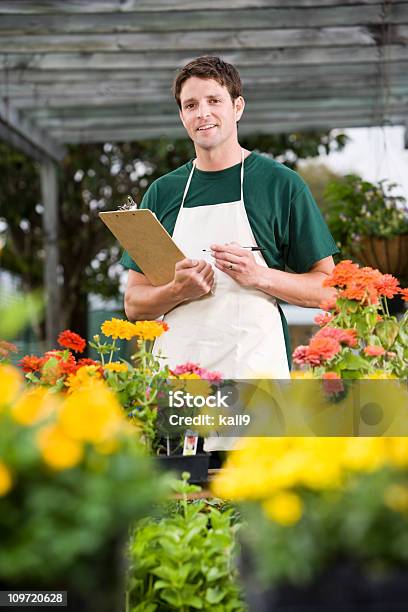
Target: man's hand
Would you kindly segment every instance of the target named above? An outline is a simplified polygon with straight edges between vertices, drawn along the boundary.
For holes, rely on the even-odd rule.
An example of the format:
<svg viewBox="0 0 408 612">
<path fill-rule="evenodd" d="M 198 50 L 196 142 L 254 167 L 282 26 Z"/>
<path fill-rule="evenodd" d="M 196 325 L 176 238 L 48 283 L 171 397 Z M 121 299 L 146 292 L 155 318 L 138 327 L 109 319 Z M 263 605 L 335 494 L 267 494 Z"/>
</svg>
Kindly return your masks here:
<svg viewBox="0 0 408 612">
<path fill-rule="evenodd" d="M 261 267 L 257 264 L 253 253 L 248 249 L 244 249 L 235 243 L 230 243 L 225 245 L 215 244 L 211 245 L 212 254 L 215 259 L 215 266 L 220 270 L 232 278 L 243 287 L 255 287 L 258 282 L 259 271 Z"/>
<path fill-rule="evenodd" d="M 175 265 L 175 275 L 172 284 L 172 290 L 174 294 L 180 301 L 184 301 L 199 298 L 209 293 L 213 287 L 214 281 L 214 271 L 210 263 L 200 260 L 183 259 Z"/>
</svg>

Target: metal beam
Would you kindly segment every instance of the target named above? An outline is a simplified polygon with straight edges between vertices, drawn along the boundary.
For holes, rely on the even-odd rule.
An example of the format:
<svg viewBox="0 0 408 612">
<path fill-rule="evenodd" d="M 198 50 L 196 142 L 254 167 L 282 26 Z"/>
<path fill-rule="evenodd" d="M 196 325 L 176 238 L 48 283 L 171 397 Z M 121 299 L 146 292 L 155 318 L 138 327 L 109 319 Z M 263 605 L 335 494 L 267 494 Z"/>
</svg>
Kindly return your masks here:
<svg viewBox="0 0 408 612">
<path fill-rule="evenodd" d="M 110 69 L 115 70 L 126 69 L 131 70 L 139 68 L 147 70 L 161 68 L 176 70 L 199 55 L 210 54 L 220 55 L 224 60 L 233 64 L 240 70 L 245 66 L 264 65 L 276 66 L 297 65 L 345 64 L 345 68 L 354 63 L 378 64 L 379 57 L 378 50 L 370 46 L 355 45 L 347 47 L 333 45 L 326 48 L 313 47 L 313 40 L 304 47 L 263 49 L 250 48 L 232 49 L 226 47 L 214 48 L 209 44 L 201 48 L 159 52 L 160 44 L 155 49 L 148 52 L 144 50 L 136 51 L 121 49 L 114 53 L 74 49 L 68 53 L 39 52 L 39 49 L 25 53 L 20 49 L 12 54 L 9 50 L 0 54 L 0 69 L 20 71 L 26 69 L 55 70 L 103 70 Z M 384 63 L 395 61 L 406 61 L 408 57 L 408 47 L 402 43 L 388 44 L 384 47 Z"/>
<path fill-rule="evenodd" d="M 56 347 L 58 334 L 61 330 L 60 325 L 61 314 L 60 307 L 60 291 L 58 281 L 58 266 L 59 260 L 58 237 L 58 186 L 57 167 L 51 160 L 46 160 L 40 165 L 40 170 L 42 201 L 44 206 L 43 223 L 45 256 L 44 261 L 44 281 L 46 300 L 46 342 L 48 349 Z"/>
<path fill-rule="evenodd" d="M 348 6 L 322 6 L 317 10 L 296 7 L 288 8 L 287 6 L 250 9 L 244 9 L 231 7 L 210 11 L 201 9 L 200 5 L 194 10 L 167 11 L 163 19 L 163 12 L 153 11 L 137 12 L 132 16 L 127 13 L 116 11 L 109 13 L 72 13 L 64 15 L 63 20 L 58 13 L 32 15 L 20 14 L 9 14 L 1 16 L 0 33 L 15 36 L 23 35 L 29 32 L 36 35 L 94 33 L 92 34 L 121 33 L 185 31 L 232 29 L 242 29 L 244 23 L 247 29 L 263 29 L 267 26 L 277 28 L 311 28 L 337 26 L 346 27 L 358 25 L 375 25 L 384 24 L 383 3 L 378 3 L 364 6 L 360 4 Z M 406 3 L 392 3 L 390 8 L 386 23 L 401 24 L 408 21 L 408 7 Z"/>
<path fill-rule="evenodd" d="M 182 31 L 153 33 L 148 32 L 134 33 L 109 33 L 101 35 L 91 33 L 80 35 L 72 34 L 48 35 L 0 36 L 0 52 L 6 53 L 71 52 L 95 52 L 106 51 L 110 52 L 131 51 L 154 51 L 159 48 L 165 51 L 183 51 L 196 52 L 204 48 L 212 48 L 216 50 L 251 48 L 258 49 L 290 48 L 308 46 L 318 47 L 349 46 L 376 47 L 382 33 L 382 25 L 377 26 L 356 26 L 345 28 L 338 27 L 320 28 L 301 28 L 250 30 L 246 29 L 234 30 L 215 30 L 187 32 Z M 389 44 L 408 44 L 408 25 L 389 25 L 387 40 Z"/>
<path fill-rule="evenodd" d="M 7 140 L 15 146 L 21 145 L 25 141 L 30 150 L 33 148 L 38 150 L 39 156 L 44 155 L 58 162 L 65 157 L 66 152 L 65 148 L 60 145 L 40 129 L 36 128 L 30 121 L 24 118 L 20 118 L 18 112 L 7 104 L 0 100 L 0 123 L 7 128 L 3 130 L 3 137 L 8 136 Z M 13 131 L 18 136 L 12 136 Z M 29 149 L 26 147 L 25 153 Z"/>
<path fill-rule="evenodd" d="M 33 2 L 32 0 L 3 0 L 0 4 L 0 14 L 6 14 L 15 13 L 33 15 L 52 13 L 63 15 L 71 14 L 125 12 L 123 13 L 149 11 L 159 12 L 166 11 L 197 10 L 197 0 L 148 0 L 89 0 L 85 2 L 81 0 L 45 0 Z M 264 7 L 282 7 L 282 0 L 200 0 L 199 6 L 200 10 L 239 9 L 258 9 Z M 349 5 L 358 4 L 363 8 L 372 4 L 378 4 L 378 0 L 285 0 L 285 7 L 307 7 L 317 9 L 327 6 Z"/>
</svg>

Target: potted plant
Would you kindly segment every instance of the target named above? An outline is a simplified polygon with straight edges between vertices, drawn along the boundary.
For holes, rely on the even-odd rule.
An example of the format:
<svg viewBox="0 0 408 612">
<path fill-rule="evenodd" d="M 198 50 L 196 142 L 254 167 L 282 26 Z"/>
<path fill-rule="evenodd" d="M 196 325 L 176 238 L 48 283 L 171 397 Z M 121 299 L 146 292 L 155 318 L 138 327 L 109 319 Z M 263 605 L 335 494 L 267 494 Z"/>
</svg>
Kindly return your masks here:
<svg viewBox="0 0 408 612">
<path fill-rule="evenodd" d="M 408 571 L 408 557 L 405 543 L 408 539 L 408 437 L 338 437 L 334 422 L 329 437 L 255 437 L 243 439 L 242 448 L 228 456 L 225 470 L 218 475 L 212 487 L 216 496 L 239 502 L 247 522 L 241 536 L 245 542 L 242 568 L 252 609 L 269 611 L 330 609 L 336 601 L 345 610 L 403 609 L 408 598 L 406 575 Z M 408 301 L 408 289 L 401 289 L 396 278 L 346 260 L 339 263 L 323 284 L 336 289 L 333 298 L 321 305 L 325 312 L 317 316 L 316 321 L 320 328 L 307 345 L 295 348 L 293 360 L 301 369 L 294 373 L 294 379 L 306 379 L 301 393 L 303 401 L 309 381 L 323 379 L 321 388 L 334 411 L 343 414 L 350 384 L 378 385 L 379 382 L 395 386 L 399 402 L 402 396 L 404 412 L 408 401 L 407 392 L 400 380 L 406 379 L 408 372 L 408 311 L 399 320 L 389 314 L 387 300 L 397 294 Z M 393 411 L 394 395 L 384 398 L 385 411 Z M 316 396 L 311 394 L 308 408 L 313 412 Z M 372 393 L 371 405 L 380 398 Z"/>
<path fill-rule="evenodd" d="M 124 562 L 123 551 L 130 523 L 148 513 L 152 503 L 160 499 L 165 490 L 163 478 L 155 472 L 151 461 L 138 441 L 115 396 L 102 380 L 95 377 L 69 394 L 62 395 L 39 384 L 25 390 L 20 371 L 4 363 L 0 368 L 0 582 L 2 590 L 67 590 L 69 609 L 110 612 L 121 609 L 124 589 Z"/>
<path fill-rule="evenodd" d="M 368 267 L 361 268 L 350 260 L 344 260 L 335 267 L 332 273 L 324 282 L 325 286 L 333 287 L 337 294 L 330 300 L 320 305 L 325 312 L 316 316 L 315 322 L 322 327 L 312 338 L 307 346 L 298 346 L 293 353 L 293 360 L 308 377 L 331 379 L 350 378 L 408 378 L 408 311 L 399 319 L 389 314 L 388 300 L 399 294 L 404 301 L 408 301 L 408 289 L 402 289 L 396 278 Z"/>
<path fill-rule="evenodd" d="M 328 205 L 327 220 L 332 234 L 344 256 L 352 256 L 363 264 L 397 276 L 407 278 L 408 274 L 408 207 L 405 197 L 394 194 L 399 186 L 386 180 L 373 183 L 366 181 L 355 175 L 347 175 L 344 179 L 331 181 L 328 185 L 325 194 Z"/>
<path fill-rule="evenodd" d="M 240 531 L 244 551 L 241 569 L 250 608 L 262 612 L 283 612 L 290 609 L 298 612 L 333 609 L 356 610 L 365 612 L 379 610 L 404 610 L 408 596 L 408 560 L 406 543 L 408 536 L 408 438 L 258 438 L 245 438 L 244 447 L 230 455 L 224 471 L 218 475 L 212 487 L 214 495 L 237 502 L 245 520 L 245 528 Z"/>
<path fill-rule="evenodd" d="M 158 455 L 158 461 L 163 468 L 180 474 L 186 470 L 191 472 L 191 482 L 207 482 L 209 454 L 202 451 L 202 443 L 197 454 L 190 456 L 183 456 L 184 431 L 180 431 L 175 439 L 166 439 L 158 426 L 158 407 L 160 399 L 166 400 L 168 390 L 176 384 L 183 386 L 190 385 L 193 393 L 200 391 L 207 392 L 211 385 L 220 383 L 221 375 L 217 372 L 211 372 L 194 363 L 181 364 L 171 371 L 165 363 L 165 360 L 154 355 L 152 351 L 153 340 L 169 330 L 166 323 L 158 321 L 140 321 L 133 323 L 123 319 L 113 318 L 102 323 L 101 329 L 104 339 L 97 334 L 89 344 L 100 355 L 97 361 L 79 357 L 86 347 L 86 341 L 77 334 L 69 330 L 62 331 L 58 338 L 60 348 L 47 352 L 42 356 L 26 355 L 20 362 L 29 382 L 34 385 L 69 394 L 96 379 L 104 380 L 117 397 L 139 437 L 150 453 Z M 119 349 L 116 342 L 118 339 L 135 341 L 135 351 L 130 362 L 123 359 L 118 360 L 116 354 Z M 201 381 L 205 388 L 197 388 Z"/>
<path fill-rule="evenodd" d="M 141 610 L 159 610 L 163 612 L 202 610 L 210 610 L 216 612 L 244 612 L 246 608 L 241 596 L 235 559 L 237 544 L 236 534 L 241 526 L 234 516 L 233 508 L 218 508 L 214 500 L 196 500 L 188 503 L 188 495 L 199 493 L 200 487 L 188 484 L 189 474 L 184 472 L 181 480 L 174 483 L 173 488 L 179 499 L 165 515 L 140 521 L 132 533 L 128 549 L 129 565 L 126 612 Z"/>
</svg>

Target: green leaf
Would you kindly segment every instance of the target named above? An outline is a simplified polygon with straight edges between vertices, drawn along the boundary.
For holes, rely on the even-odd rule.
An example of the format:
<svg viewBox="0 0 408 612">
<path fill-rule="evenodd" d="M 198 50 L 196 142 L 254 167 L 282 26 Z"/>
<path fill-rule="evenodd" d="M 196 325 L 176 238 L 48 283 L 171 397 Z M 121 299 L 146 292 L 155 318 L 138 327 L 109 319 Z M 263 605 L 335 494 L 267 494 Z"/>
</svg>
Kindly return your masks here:
<svg viewBox="0 0 408 612">
<path fill-rule="evenodd" d="M 217 604 L 221 602 L 224 597 L 225 597 L 226 593 L 225 591 L 218 588 L 208 588 L 206 592 L 206 601 L 211 604 Z"/>
<path fill-rule="evenodd" d="M 380 340 L 382 345 L 385 349 L 389 350 L 392 346 L 399 333 L 399 326 L 397 322 L 391 319 L 387 320 L 379 321 L 376 326 L 375 331 Z"/>
<path fill-rule="evenodd" d="M 342 370 L 368 370 L 369 366 L 367 362 L 362 356 L 356 355 L 351 352 L 346 352 L 338 363 L 338 367 Z"/>
</svg>

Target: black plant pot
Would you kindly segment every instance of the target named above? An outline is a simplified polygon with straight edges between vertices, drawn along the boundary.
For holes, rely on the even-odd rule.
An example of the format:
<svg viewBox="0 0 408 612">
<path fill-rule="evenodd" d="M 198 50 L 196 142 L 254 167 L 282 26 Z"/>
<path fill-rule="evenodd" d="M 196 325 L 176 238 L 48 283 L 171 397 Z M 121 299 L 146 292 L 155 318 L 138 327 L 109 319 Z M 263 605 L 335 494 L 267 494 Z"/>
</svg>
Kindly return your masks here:
<svg viewBox="0 0 408 612">
<path fill-rule="evenodd" d="M 393 612 L 402 612 L 408 610 L 408 568 L 391 570 L 387 573 L 376 574 L 364 572 L 360 565 L 355 562 L 350 561 L 338 563 L 330 567 L 319 576 L 306 586 L 296 586 L 290 585 L 262 588 L 253 577 L 246 576 L 244 566 L 243 579 L 250 612 Z"/>
<path fill-rule="evenodd" d="M 205 484 L 208 480 L 208 471 L 210 455 L 204 452 L 188 456 L 180 455 L 159 455 L 157 459 L 161 468 L 166 471 L 172 471 L 180 476 L 184 472 L 190 472 L 190 477 L 189 482 L 196 484 Z"/>
</svg>

